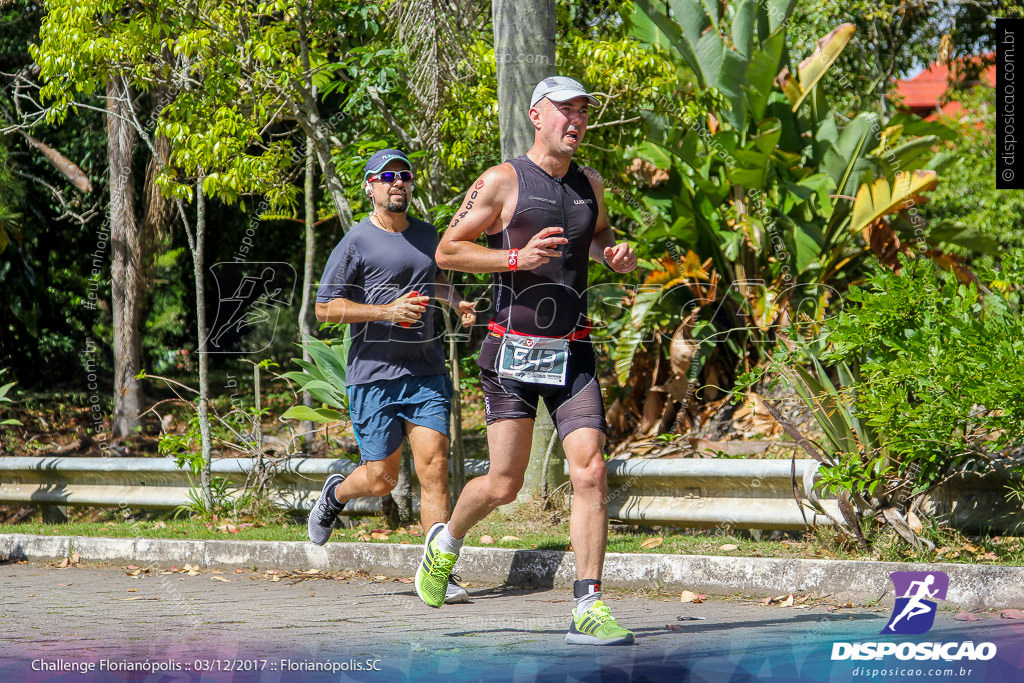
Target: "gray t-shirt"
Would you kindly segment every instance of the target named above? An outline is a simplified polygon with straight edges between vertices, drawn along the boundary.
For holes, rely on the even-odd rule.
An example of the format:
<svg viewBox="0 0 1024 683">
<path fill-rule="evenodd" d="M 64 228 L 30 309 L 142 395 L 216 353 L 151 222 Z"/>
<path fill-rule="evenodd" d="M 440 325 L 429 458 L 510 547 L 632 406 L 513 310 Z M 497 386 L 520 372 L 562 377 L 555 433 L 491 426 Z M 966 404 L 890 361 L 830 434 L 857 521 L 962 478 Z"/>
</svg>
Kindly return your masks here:
<svg viewBox="0 0 1024 683">
<path fill-rule="evenodd" d="M 407 376 L 424 376 L 446 373 L 441 336 L 435 332 L 434 318 L 436 310 L 435 281 L 439 272 L 434 256 L 438 241 L 438 229 L 426 222 L 409 216 L 409 227 L 401 233 L 391 233 L 376 226 L 367 218 L 357 224 L 343 237 L 328 259 L 317 294 L 317 303 L 326 303 L 335 298 L 344 298 L 358 303 L 377 305 L 389 303 L 412 290 L 432 299 L 421 319 L 407 328 L 390 322 L 351 323 L 352 340 L 347 363 L 347 383 L 352 385 Z"/>
</svg>

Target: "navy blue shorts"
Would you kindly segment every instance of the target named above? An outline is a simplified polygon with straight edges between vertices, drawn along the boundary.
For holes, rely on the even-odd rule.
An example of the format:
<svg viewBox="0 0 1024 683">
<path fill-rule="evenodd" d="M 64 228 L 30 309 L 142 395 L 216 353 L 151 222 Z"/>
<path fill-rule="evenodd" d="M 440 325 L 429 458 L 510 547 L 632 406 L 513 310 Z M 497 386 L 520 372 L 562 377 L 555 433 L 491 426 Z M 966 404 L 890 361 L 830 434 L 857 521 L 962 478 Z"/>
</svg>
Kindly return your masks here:
<svg viewBox="0 0 1024 683">
<path fill-rule="evenodd" d="M 426 427 L 448 436 L 451 410 L 452 384 L 447 374 L 425 376 L 405 376 L 398 378 L 348 386 L 349 409 L 353 427 L 363 461 L 376 461 L 385 459 L 399 448 L 405 432 L 405 422 Z"/>
</svg>

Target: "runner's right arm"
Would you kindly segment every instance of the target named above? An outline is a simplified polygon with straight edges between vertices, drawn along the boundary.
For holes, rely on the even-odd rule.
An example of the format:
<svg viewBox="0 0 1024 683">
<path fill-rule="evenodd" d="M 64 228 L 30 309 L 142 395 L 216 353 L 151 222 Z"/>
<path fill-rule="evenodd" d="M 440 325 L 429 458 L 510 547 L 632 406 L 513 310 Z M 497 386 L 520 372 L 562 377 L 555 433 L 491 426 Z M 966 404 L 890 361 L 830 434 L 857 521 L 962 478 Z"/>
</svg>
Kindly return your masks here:
<svg viewBox="0 0 1024 683">
<path fill-rule="evenodd" d="M 480 273 L 510 271 L 509 260 L 510 251 L 491 249 L 474 242 L 485 231 L 498 232 L 502 229 L 503 213 L 508 201 L 514 202 L 518 192 L 518 179 L 515 171 L 509 164 L 501 164 L 486 171 L 474 184 L 468 192 L 462 206 L 441 238 L 435 257 L 438 265 L 441 269 Z M 568 241 L 560 235 L 562 228 L 550 227 L 540 231 L 523 247 L 518 250 L 518 270 L 530 270 L 546 263 L 552 258 L 560 257 L 558 246 Z"/>
<path fill-rule="evenodd" d="M 315 313 L 318 321 L 336 323 L 354 323 L 384 321 L 397 323 L 406 322 L 411 323 L 417 321 L 425 310 L 430 297 L 420 296 L 413 297 L 412 292 L 408 292 L 391 303 L 383 305 L 363 304 L 343 298 L 335 298 L 326 303 L 316 302 Z"/>
</svg>

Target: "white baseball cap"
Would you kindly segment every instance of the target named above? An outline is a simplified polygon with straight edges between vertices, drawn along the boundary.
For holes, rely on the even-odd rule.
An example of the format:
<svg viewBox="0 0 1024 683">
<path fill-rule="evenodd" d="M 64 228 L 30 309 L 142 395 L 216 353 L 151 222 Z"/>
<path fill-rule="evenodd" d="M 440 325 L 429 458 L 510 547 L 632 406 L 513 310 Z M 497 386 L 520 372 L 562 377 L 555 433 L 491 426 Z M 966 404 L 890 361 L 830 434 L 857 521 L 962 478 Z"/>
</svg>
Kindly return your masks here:
<svg viewBox="0 0 1024 683">
<path fill-rule="evenodd" d="M 540 100 L 546 97 L 554 102 L 564 102 L 577 97 L 586 97 L 589 103 L 595 106 L 599 105 L 598 99 L 586 91 L 583 85 L 574 79 L 562 76 L 553 76 L 544 79 L 536 86 L 531 99 L 531 107 L 535 106 Z"/>
</svg>

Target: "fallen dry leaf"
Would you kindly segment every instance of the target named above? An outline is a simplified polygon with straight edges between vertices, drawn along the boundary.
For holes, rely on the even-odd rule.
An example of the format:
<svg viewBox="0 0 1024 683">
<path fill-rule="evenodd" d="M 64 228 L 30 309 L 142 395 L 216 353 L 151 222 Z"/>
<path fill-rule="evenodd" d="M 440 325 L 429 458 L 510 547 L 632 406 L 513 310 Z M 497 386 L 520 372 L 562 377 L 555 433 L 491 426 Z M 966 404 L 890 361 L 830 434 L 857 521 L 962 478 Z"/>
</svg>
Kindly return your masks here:
<svg viewBox="0 0 1024 683">
<path fill-rule="evenodd" d="M 512 542 L 522 540 L 518 537 L 513 535 L 506 535 L 501 538 L 499 542 Z"/>
<path fill-rule="evenodd" d="M 71 555 L 70 562 L 72 564 L 77 564 L 80 560 L 80 554 L 76 551 Z"/>
<path fill-rule="evenodd" d="M 69 566 L 69 561 L 67 557 L 66 557 L 62 559 L 62 560 L 57 566 L 60 568 L 65 568 Z"/>
<path fill-rule="evenodd" d="M 961 611 L 954 616 L 954 619 L 958 621 L 971 622 L 980 621 L 980 618 L 969 612 Z"/>
<path fill-rule="evenodd" d="M 485 535 L 480 538 L 480 544 L 487 545 L 494 544 L 494 538 L 489 535 Z"/>
<path fill-rule="evenodd" d="M 371 533 L 371 538 L 379 540 L 389 540 L 389 534 L 375 531 Z"/>
<path fill-rule="evenodd" d="M 128 564 L 130 565 L 127 565 L 126 569 L 130 570 L 134 570 L 139 569 L 141 568 L 133 564 Z M 185 566 L 186 569 L 190 567 L 187 563 Z"/>
<path fill-rule="evenodd" d="M 691 603 L 698 604 L 703 602 L 707 597 L 706 595 L 700 594 L 687 590 L 682 590 L 680 597 L 680 603 Z"/>
<path fill-rule="evenodd" d="M 221 576 L 211 576 L 211 580 L 217 580 L 223 582 L 230 582 L 230 580 L 225 578 Z"/>
<path fill-rule="evenodd" d="M 138 589 L 134 588 L 129 588 L 131 589 L 126 589 L 126 592 L 137 592 Z"/>
<path fill-rule="evenodd" d="M 916 534 L 921 534 L 923 530 L 923 525 L 921 521 L 915 513 L 911 511 L 907 512 L 906 519 L 908 527 Z"/>
<path fill-rule="evenodd" d="M 153 528 L 156 529 L 162 529 L 167 528 L 167 524 L 163 521 L 158 521 L 154 523 Z"/>
<path fill-rule="evenodd" d="M 982 557 L 982 559 L 991 561 L 995 561 L 998 559 L 995 552 L 990 551 L 985 553 Z"/>
<path fill-rule="evenodd" d="M 654 538 L 649 538 L 640 543 L 640 547 L 644 549 L 650 549 L 658 547 L 665 541 L 662 537 L 652 537 Z"/>
<path fill-rule="evenodd" d="M 780 603 L 779 607 L 789 607 L 793 606 L 794 602 L 794 597 L 791 593 L 784 601 Z"/>
<path fill-rule="evenodd" d="M 374 581 L 385 581 L 389 578 L 385 575 L 380 575 L 372 577 Z"/>
<path fill-rule="evenodd" d="M 276 575 L 272 575 L 270 579 L 271 582 L 278 582 L 281 580 L 279 576 Z"/>
<path fill-rule="evenodd" d="M 1017 609 L 1005 609 L 1000 612 L 1001 618 L 1008 619 L 1024 619 L 1024 611 Z"/>
<path fill-rule="evenodd" d="M 240 568 L 236 568 L 235 571 L 236 574 L 240 574 L 244 573 L 244 569 Z"/>
<path fill-rule="evenodd" d="M 723 551 L 731 551 L 738 550 L 739 546 L 735 544 L 724 544 L 718 548 Z"/>
<path fill-rule="evenodd" d="M 412 578 L 407 578 L 403 577 L 398 579 L 399 582 L 405 584 L 410 584 L 414 583 L 414 579 Z"/>
<path fill-rule="evenodd" d="M 360 541 L 366 542 L 372 540 L 371 536 L 367 534 L 361 534 L 358 538 L 359 542 Z"/>
</svg>

